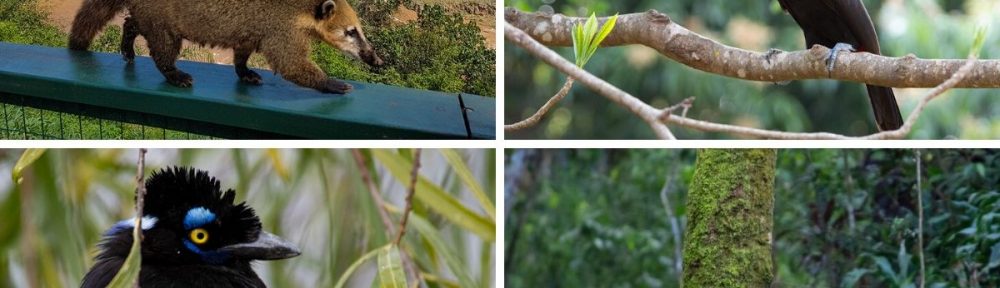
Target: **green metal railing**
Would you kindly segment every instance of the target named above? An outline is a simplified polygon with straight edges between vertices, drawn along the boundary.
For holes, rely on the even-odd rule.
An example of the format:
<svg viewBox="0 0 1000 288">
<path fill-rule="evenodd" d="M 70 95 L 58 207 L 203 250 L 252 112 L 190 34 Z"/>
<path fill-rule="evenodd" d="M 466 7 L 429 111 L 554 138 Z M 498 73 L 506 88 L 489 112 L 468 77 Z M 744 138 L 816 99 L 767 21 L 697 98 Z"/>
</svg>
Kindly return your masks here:
<svg viewBox="0 0 1000 288">
<path fill-rule="evenodd" d="M 129 66 L 116 54 L 71 51 L 67 49 L 0 43 L 0 117 L 0 138 L 9 139 L 199 139 L 214 137 L 236 139 L 308 138 L 315 139 L 495 139 L 495 99 L 474 95 L 445 93 L 366 83 L 350 82 L 356 89 L 347 95 L 325 94 L 287 82 L 269 71 L 258 71 L 264 79 L 264 85 L 252 86 L 239 83 L 231 66 L 184 61 L 178 61 L 178 67 L 195 77 L 194 88 L 177 88 L 166 83 L 149 58 L 141 57 Z"/>
</svg>

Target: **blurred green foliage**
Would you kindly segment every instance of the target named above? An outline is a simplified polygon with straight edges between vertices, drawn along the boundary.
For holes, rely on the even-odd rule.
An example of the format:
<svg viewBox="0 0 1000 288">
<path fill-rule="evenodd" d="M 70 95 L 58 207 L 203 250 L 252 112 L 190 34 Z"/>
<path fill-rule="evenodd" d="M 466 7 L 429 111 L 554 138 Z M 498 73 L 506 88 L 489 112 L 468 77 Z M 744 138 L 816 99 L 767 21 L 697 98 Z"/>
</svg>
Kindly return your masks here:
<svg viewBox="0 0 1000 288">
<path fill-rule="evenodd" d="M 237 201 L 245 201 L 258 212 L 264 228 L 298 245 L 304 254 L 291 259 L 256 263 L 255 270 L 270 287 L 332 287 L 352 263 L 362 255 L 388 244 L 395 236 L 388 238 L 366 185 L 361 180 L 358 167 L 349 150 L 176 150 L 150 149 L 146 159 L 147 172 L 174 165 L 184 165 L 206 170 L 219 179 L 223 187 L 236 190 Z M 49 150 L 24 171 L 22 181 L 16 186 L 11 179 L 12 168 L 23 150 L 0 150 L 0 176 L 0 202 L 0 271 L 0 287 L 76 287 L 93 262 L 97 244 L 104 230 L 119 220 L 133 217 L 137 150 Z M 493 200 L 494 155 L 492 150 L 455 150 L 468 172 L 446 161 L 442 151 L 424 150 L 420 175 L 432 186 L 443 191 L 442 200 L 424 200 L 419 196 L 414 196 L 414 206 L 401 247 L 424 276 L 429 287 L 493 287 L 493 239 L 484 238 L 441 214 L 440 205 L 460 205 L 471 214 L 465 217 L 488 217 L 481 203 L 473 200 L 471 184 L 460 179 L 459 173 L 469 173 Z M 377 188 L 385 199 L 393 222 L 398 225 L 408 183 L 388 172 L 383 160 L 374 158 L 371 151 L 362 151 Z M 372 260 L 363 264 L 347 282 L 348 287 L 370 287 L 377 271 Z M 379 151 L 383 157 L 408 166 L 414 154 L 408 150 Z"/>
<path fill-rule="evenodd" d="M 665 107 L 689 97 L 697 97 L 688 115 L 702 120 L 793 132 L 822 131 L 853 135 L 860 135 L 875 132 L 875 125 L 864 87 L 857 83 L 822 80 L 795 81 L 787 85 L 739 80 L 698 71 L 673 61 L 648 48 L 635 45 L 599 49 L 586 70 L 657 107 Z M 790 51 L 805 49 L 802 32 L 791 17 L 782 11 L 776 0 L 762 1 L 696 0 L 663 1 L 641 0 L 613 1 L 581 0 L 505 0 L 505 6 L 528 11 L 549 11 L 582 17 L 594 12 L 599 16 L 641 12 L 656 8 L 687 28 L 728 45 L 761 52 L 774 48 Z M 887 1 L 865 0 L 866 5 L 878 29 L 883 55 L 902 56 L 912 53 L 922 58 L 966 58 L 977 26 L 982 24 L 1000 27 L 1000 3 L 990 0 L 947 0 Z M 655 137 L 647 124 L 624 109 L 581 86 L 577 86 L 543 122 L 535 128 L 508 134 L 512 138 L 616 139 Z M 910 137 L 921 139 L 961 138 L 978 139 L 1000 138 L 1000 105 L 993 103 L 997 89 L 956 89 L 933 101 L 917 123 Z M 510 123 L 530 116 L 559 89 L 566 77 L 514 45 L 505 42 L 505 119 Z M 927 89 L 895 89 L 905 118 Z M 987 59 L 1000 57 L 1000 29 L 990 29 L 980 58 Z M 679 138 L 731 138 L 731 135 L 701 132 L 685 128 L 676 128 L 672 130 Z M 554 48 L 567 59 L 572 59 L 572 47 Z"/>
<path fill-rule="evenodd" d="M 525 172 L 530 180 L 507 205 L 514 205 L 507 216 L 505 230 L 506 282 L 509 287 L 677 287 L 679 273 L 670 265 L 677 256 L 668 216 L 659 194 L 668 181 L 667 196 L 674 216 L 684 222 L 686 196 L 695 165 L 695 150 L 540 150 Z M 775 191 L 774 230 L 774 253 L 779 287 L 902 287 L 916 283 L 919 267 L 917 251 L 916 154 L 914 150 L 779 150 Z M 927 287 L 993 287 L 1000 284 L 1000 199 L 1000 150 L 921 150 L 924 217 L 924 247 Z"/>
</svg>

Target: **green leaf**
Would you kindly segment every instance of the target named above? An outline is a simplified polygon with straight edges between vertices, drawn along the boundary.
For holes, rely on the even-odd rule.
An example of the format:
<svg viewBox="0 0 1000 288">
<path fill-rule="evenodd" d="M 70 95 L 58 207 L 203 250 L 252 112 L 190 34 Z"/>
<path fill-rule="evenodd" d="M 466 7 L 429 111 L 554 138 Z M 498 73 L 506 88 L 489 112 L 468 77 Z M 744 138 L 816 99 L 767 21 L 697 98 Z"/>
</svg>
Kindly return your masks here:
<svg viewBox="0 0 1000 288">
<path fill-rule="evenodd" d="M 343 287 L 346 282 L 357 268 L 359 267 L 369 259 L 375 256 L 384 249 L 389 247 L 392 245 L 390 244 L 375 249 L 365 254 L 359 258 L 347 268 L 334 287 L 339 288 Z"/>
<path fill-rule="evenodd" d="M 127 288 L 136 287 L 141 265 L 141 253 L 140 249 L 141 235 L 141 217 L 136 217 L 136 222 L 133 231 L 133 242 L 128 256 L 118 272 L 107 287 L 110 288 Z"/>
<path fill-rule="evenodd" d="M 876 256 L 878 257 L 874 257 L 875 262 L 882 272 L 884 274 L 888 276 L 888 278 L 895 279 L 897 278 L 896 274 L 894 270 L 889 262 L 886 258 L 881 256 Z"/>
<path fill-rule="evenodd" d="M 974 42 L 971 48 L 969 55 L 979 57 L 982 46 L 983 47 L 989 27 L 987 26 L 978 26 L 975 31 Z"/>
<path fill-rule="evenodd" d="M 596 53 L 596 49 L 600 47 L 600 43 L 611 33 L 616 23 L 619 14 L 615 14 L 615 15 L 609 18 L 607 22 L 603 25 L 599 33 L 593 40 L 590 47 L 589 55 Z"/>
<path fill-rule="evenodd" d="M 389 245 L 379 250 L 378 257 L 378 277 L 380 285 L 379 286 L 383 288 L 408 288 L 406 276 L 403 270 L 402 263 L 399 253 L 399 248 L 395 245 Z"/>
<path fill-rule="evenodd" d="M 410 219 L 410 223 L 411 227 L 415 228 L 420 235 L 426 239 L 429 244 L 437 250 L 452 273 L 457 276 L 461 287 L 479 287 L 471 278 L 467 270 L 468 266 L 459 258 L 453 250 L 453 246 L 444 240 L 436 228 L 425 219 L 415 214 L 411 214 Z M 394 211 L 398 214 L 400 211 Z"/>
<path fill-rule="evenodd" d="M 22 174 L 24 169 L 25 169 L 33 163 L 39 158 L 43 155 L 46 149 L 41 149 L 31 148 L 25 150 L 22 154 L 20 158 L 16 163 L 12 171 L 12 178 L 15 183 L 20 184 L 22 180 Z"/>
<path fill-rule="evenodd" d="M 456 199 L 447 193 L 440 187 L 432 183 L 424 177 L 418 177 L 415 199 L 427 205 L 446 219 L 490 242 L 495 241 L 495 223 L 483 216 L 473 212 Z M 412 164 L 400 155 L 384 149 L 372 149 L 371 152 L 374 158 L 384 165 L 399 183 L 409 186 Z"/>
<path fill-rule="evenodd" d="M 479 202 L 480 206 L 486 211 L 489 217 L 495 221 L 495 206 L 485 192 L 482 187 L 475 178 L 472 173 L 459 154 L 453 150 L 449 149 L 444 149 L 440 151 L 452 169 L 472 192 L 472 193 Z"/>
<path fill-rule="evenodd" d="M 859 269 L 854 269 L 847 273 L 842 279 L 841 287 L 855 287 L 857 282 L 867 273 L 871 272 L 871 270 L 861 268 Z"/>
<path fill-rule="evenodd" d="M 576 61 L 576 65 L 582 68 L 584 63 L 581 63 L 581 59 L 583 58 L 583 51 L 585 43 L 582 41 L 584 40 L 583 33 L 581 25 L 577 24 L 572 30 L 572 37 L 574 45 L 574 56 Z"/>
</svg>

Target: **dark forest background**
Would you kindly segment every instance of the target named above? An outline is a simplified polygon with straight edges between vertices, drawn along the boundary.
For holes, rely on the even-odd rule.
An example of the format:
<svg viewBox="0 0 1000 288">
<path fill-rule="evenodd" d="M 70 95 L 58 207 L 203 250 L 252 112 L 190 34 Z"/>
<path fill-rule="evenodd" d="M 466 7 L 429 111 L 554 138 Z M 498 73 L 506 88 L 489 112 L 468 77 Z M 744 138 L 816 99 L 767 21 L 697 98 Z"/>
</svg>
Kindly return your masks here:
<svg viewBox="0 0 1000 288">
<path fill-rule="evenodd" d="M 505 228 L 506 281 L 507 287 L 677 287 L 679 272 L 674 267 L 678 256 L 671 219 L 683 226 L 686 196 L 694 171 L 696 150 L 635 150 L 509 150 L 505 160 L 508 168 L 525 164 L 520 172 L 507 171 L 508 187 L 512 175 L 520 175 L 516 192 L 506 195 L 508 210 Z M 773 250 L 779 287 L 914 287 L 919 271 L 917 236 L 917 150 L 779 150 L 776 171 Z M 1000 150 L 920 150 L 924 220 L 924 245 L 927 287 L 997 287 L 1000 283 L 1000 176 Z"/>
</svg>

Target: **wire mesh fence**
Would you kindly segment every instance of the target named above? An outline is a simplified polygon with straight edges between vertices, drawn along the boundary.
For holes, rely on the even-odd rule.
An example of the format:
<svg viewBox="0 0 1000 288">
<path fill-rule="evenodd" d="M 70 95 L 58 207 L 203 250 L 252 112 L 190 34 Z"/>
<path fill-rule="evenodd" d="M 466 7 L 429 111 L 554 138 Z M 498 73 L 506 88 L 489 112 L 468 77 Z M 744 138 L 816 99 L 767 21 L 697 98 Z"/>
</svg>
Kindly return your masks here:
<svg viewBox="0 0 1000 288">
<path fill-rule="evenodd" d="M 139 140 L 145 139 L 154 140 L 194 140 L 227 138 L 244 139 L 276 138 L 278 136 L 260 132 L 165 116 L 73 103 L 68 103 L 8 94 L 0 94 L 0 138 L 5 139 L 41 140 L 50 139 L 102 139 Z"/>
</svg>

